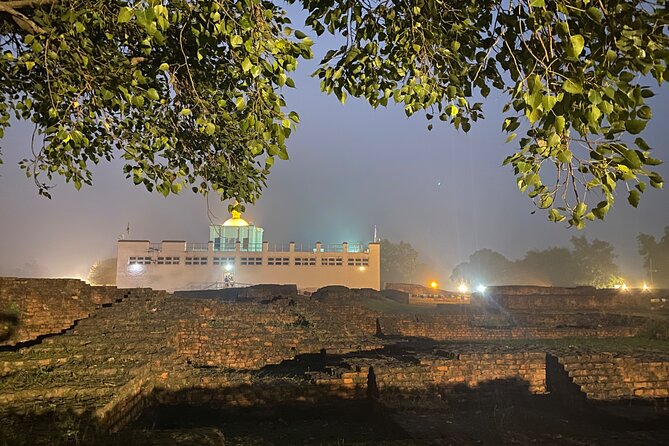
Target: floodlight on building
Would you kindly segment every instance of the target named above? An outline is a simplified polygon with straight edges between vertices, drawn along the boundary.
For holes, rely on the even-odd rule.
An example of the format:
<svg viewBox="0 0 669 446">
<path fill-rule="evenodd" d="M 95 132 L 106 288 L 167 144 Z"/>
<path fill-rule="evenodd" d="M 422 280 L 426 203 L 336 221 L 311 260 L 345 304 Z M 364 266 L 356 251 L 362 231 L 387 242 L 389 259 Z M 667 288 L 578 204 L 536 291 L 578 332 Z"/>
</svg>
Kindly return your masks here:
<svg viewBox="0 0 669 446">
<path fill-rule="evenodd" d="M 458 291 L 462 293 L 466 293 L 469 291 L 469 287 L 465 283 L 461 283 L 458 287 Z"/>
<path fill-rule="evenodd" d="M 435 289 L 439 286 L 437 282 L 436 281 L 432 281 L 430 284 L 430 287 L 434 289 Z"/>
<path fill-rule="evenodd" d="M 143 270 L 143 265 L 142 265 L 138 263 L 132 263 L 133 264 L 130 264 L 128 270 L 129 268 L 130 273 L 135 274 L 141 273 Z"/>
<path fill-rule="evenodd" d="M 229 272 L 233 269 L 233 265 L 231 264 L 226 264 L 224 267 L 224 269 L 228 272 Z"/>
<path fill-rule="evenodd" d="M 650 287 L 645 283 L 643 283 L 642 290 L 643 291 L 649 291 L 650 289 Z"/>
<path fill-rule="evenodd" d="M 487 287 L 485 285 L 479 284 L 476 289 L 478 293 L 484 293 L 486 291 Z"/>
</svg>

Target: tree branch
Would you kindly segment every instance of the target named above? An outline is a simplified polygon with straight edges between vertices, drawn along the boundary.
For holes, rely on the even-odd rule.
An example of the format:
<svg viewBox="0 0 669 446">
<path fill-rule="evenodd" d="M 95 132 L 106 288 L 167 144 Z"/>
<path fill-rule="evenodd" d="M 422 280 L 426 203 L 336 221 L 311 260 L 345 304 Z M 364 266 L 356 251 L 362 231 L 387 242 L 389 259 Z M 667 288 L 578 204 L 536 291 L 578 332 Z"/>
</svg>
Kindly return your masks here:
<svg viewBox="0 0 669 446">
<path fill-rule="evenodd" d="M 10 15 L 15 23 L 23 30 L 32 34 L 42 33 L 45 31 L 32 20 L 17 10 L 17 9 L 28 8 L 39 6 L 43 6 L 55 3 L 58 0 L 0 0 L 0 12 L 4 12 Z"/>
<path fill-rule="evenodd" d="M 0 0 L 0 6 L 6 6 L 13 9 L 19 9 L 27 7 L 31 7 L 47 5 L 55 3 L 58 0 Z"/>
</svg>

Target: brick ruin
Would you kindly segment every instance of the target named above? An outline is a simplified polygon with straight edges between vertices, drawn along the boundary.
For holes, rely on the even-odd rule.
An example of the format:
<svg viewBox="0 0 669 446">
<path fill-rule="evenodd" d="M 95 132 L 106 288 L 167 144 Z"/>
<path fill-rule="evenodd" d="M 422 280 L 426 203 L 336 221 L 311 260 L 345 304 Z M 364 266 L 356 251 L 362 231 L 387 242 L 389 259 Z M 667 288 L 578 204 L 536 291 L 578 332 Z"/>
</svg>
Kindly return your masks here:
<svg viewBox="0 0 669 446">
<path fill-rule="evenodd" d="M 228 296 L 179 296 L 153 290 L 92 287 L 78 280 L 0 278 L 0 409 L 4 422 L 0 430 L 0 438 L 12 438 L 8 444 L 72 444 L 94 440 L 95 445 L 118 441 L 146 409 L 159 405 L 203 405 L 225 409 L 324 404 L 329 401 L 372 400 L 389 410 L 415 412 L 417 404 L 448 405 L 468 398 L 517 394 L 538 397 L 553 393 L 588 405 L 632 401 L 650 403 L 658 416 L 666 417 L 669 394 L 669 354 L 665 348 L 620 352 L 574 347 L 565 342 L 548 345 L 543 340 L 635 338 L 653 326 L 665 324 L 667 315 L 658 305 L 667 294 L 625 295 L 591 289 L 550 289 L 538 287 L 501 287 L 466 304 L 438 305 L 428 312 L 410 313 L 379 310 L 384 296 L 372 290 L 351 290 L 340 287 L 326 287 L 309 296 L 299 296 L 293 288 L 264 286 Z"/>
</svg>

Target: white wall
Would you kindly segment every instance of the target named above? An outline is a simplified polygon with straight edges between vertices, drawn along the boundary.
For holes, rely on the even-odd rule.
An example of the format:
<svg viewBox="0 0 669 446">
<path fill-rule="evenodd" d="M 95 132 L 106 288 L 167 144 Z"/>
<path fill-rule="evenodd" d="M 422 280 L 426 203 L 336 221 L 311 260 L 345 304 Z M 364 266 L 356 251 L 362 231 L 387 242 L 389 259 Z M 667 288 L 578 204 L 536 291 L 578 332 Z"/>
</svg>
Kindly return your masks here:
<svg viewBox="0 0 669 446">
<path fill-rule="evenodd" d="M 122 288 L 144 287 L 169 290 L 200 289 L 215 286 L 215 282 L 223 282 L 226 271 L 226 264 L 214 265 L 214 258 L 229 258 L 234 281 L 239 284 L 295 284 L 300 289 L 318 288 L 329 285 L 341 285 L 353 288 L 367 288 L 380 289 L 380 255 L 378 243 L 370 243 L 366 252 L 348 253 L 348 243 L 343 244 L 340 252 L 322 252 L 321 244 L 316 244 L 312 252 L 295 252 L 293 243 L 287 251 L 274 252 L 268 250 L 268 243 L 263 243 L 263 252 L 242 252 L 238 243 L 235 251 L 213 251 L 213 243 L 198 246 L 207 251 L 193 251 L 185 241 L 164 241 L 160 244 L 152 244 L 148 241 L 119 240 L 118 244 L 117 267 L 117 287 Z M 187 260 L 191 257 L 205 258 L 206 265 L 186 265 Z M 341 259 L 341 264 L 331 266 L 323 265 L 324 259 Z M 288 265 L 271 265 L 272 259 L 288 258 Z M 296 265 L 296 259 L 313 259 L 314 265 Z M 244 265 L 246 258 L 260 259 L 258 265 Z M 178 258 L 178 264 L 158 264 L 168 258 Z"/>
</svg>

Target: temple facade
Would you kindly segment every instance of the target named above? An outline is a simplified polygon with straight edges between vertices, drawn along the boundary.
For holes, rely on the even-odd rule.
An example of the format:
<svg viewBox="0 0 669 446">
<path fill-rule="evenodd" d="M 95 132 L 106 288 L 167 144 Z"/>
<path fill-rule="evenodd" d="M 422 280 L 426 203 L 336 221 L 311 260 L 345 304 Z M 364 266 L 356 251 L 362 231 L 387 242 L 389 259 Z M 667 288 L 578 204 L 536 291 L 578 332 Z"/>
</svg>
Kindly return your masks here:
<svg viewBox="0 0 669 446">
<path fill-rule="evenodd" d="M 209 240 L 205 243 L 194 243 L 178 240 L 163 241 L 157 244 L 146 240 L 119 240 L 117 247 L 117 287 L 122 288 L 142 287 L 172 291 L 184 290 L 215 289 L 234 286 L 244 286 L 260 284 L 296 284 L 298 289 L 308 291 L 329 285 L 342 285 L 351 288 L 365 288 L 380 289 L 380 251 L 378 243 L 361 244 L 355 243 L 299 245 L 292 242 L 285 245 L 273 245 L 263 240 L 263 228 L 255 226 L 242 218 L 240 213 L 233 211 L 231 218 L 219 225 L 211 225 L 209 229 Z"/>
</svg>

